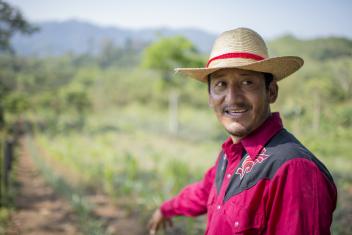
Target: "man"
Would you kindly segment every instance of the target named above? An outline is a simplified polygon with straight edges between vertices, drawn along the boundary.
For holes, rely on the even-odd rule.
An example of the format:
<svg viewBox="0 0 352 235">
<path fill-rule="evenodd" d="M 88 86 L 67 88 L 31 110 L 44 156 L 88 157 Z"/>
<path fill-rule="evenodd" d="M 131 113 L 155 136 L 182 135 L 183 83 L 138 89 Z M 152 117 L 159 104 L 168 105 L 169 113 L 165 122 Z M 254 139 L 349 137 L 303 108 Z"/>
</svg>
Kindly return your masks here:
<svg viewBox="0 0 352 235">
<path fill-rule="evenodd" d="M 176 70 L 208 84 L 209 104 L 213 109 L 218 119 L 230 136 L 224 143 L 214 166 L 208 170 L 201 181 L 187 186 L 175 197 L 163 203 L 155 212 L 149 223 L 150 234 L 154 234 L 161 226 L 171 221 L 171 217 L 180 215 L 195 216 L 207 213 L 207 226 L 205 234 L 211 235 L 250 234 L 280 235 L 329 234 L 337 196 L 336 187 L 330 174 L 324 165 L 291 134 L 283 128 L 279 113 L 271 113 L 270 105 L 276 101 L 278 94 L 277 82 L 298 70 L 304 64 L 300 57 L 289 56 L 269 58 L 264 40 L 253 30 L 244 27 L 222 33 L 215 42 L 206 68 L 182 68 Z"/>
</svg>

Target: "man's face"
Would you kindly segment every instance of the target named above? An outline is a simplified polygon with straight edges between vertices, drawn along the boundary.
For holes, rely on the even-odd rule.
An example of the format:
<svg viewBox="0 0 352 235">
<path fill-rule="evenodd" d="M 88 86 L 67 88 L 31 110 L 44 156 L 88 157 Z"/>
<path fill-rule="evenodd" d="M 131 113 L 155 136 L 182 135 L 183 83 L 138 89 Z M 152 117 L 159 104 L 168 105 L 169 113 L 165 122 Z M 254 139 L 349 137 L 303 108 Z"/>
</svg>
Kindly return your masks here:
<svg viewBox="0 0 352 235">
<path fill-rule="evenodd" d="M 209 92 L 209 105 L 213 108 L 218 119 L 230 134 L 237 139 L 246 136 L 262 124 L 270 114 L 270 104 L 276 101 L 278 89 L 276 82 L 271 82 L 268 88 L 266 88 L 264 74 L 262 73 L 252 71 L 236 69 L 222 69 L 215 72 L 210 75 Z"/>
</svg>

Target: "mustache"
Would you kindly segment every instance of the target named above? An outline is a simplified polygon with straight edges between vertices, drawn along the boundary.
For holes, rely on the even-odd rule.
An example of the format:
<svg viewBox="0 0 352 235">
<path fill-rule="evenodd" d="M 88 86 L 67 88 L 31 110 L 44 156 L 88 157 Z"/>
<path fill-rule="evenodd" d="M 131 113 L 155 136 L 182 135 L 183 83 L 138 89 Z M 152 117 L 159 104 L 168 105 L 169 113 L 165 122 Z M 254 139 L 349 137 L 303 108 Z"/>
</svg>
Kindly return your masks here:
<svg viewBox="0 0 352 235">
<path fill-rule="evenodd" d="M 230 110 L 231 110 L 235 109 L 233 110 L 245 109 L 249 109 L 250 105 L 249 105 L 245 103 L 239 103 L 235 104 L 226 104 L 219 108 L 224 112 Z"/>
</svg>

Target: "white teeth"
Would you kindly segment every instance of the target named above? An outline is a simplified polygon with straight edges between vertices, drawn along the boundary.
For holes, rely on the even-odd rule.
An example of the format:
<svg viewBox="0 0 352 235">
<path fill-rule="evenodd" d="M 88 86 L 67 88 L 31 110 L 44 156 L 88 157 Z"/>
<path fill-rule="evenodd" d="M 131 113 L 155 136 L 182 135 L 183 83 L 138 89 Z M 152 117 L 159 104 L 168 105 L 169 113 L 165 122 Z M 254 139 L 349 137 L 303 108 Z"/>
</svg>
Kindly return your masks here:
<svg viewBox="0 0 352 235">
<path fill-rule="evenodd" d="M 246 111 L 247 110 L 230 110 L 227 112 L 232 113 L 242 113 Z"/>
</svg>

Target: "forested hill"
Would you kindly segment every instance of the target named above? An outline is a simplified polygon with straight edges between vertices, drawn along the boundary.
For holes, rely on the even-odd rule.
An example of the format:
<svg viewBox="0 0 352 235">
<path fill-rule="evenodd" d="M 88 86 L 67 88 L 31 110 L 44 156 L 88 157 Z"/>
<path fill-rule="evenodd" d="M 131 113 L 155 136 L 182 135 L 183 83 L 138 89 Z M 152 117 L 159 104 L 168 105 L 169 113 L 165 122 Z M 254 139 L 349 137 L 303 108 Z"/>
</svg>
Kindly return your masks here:
<svg viewBox="0 0 352 235">
<path fill-rule="evenodd" d="M 119 47 L 133 47 L 136 49 L 142 49 L 151 42 L 162 36 L 168 36 L 181 35 L 187 38 L 197 45 L 199 50 L 203 52 L 209 51 L 215 36 L 207 32 L 198 29 L 188 28 L 179 29 L 163 28 L 148 28 L 136 30 L 114 27 L 104 27 L 86 22 L 74 20 L 59 22 L 43 22 L 35 24 L 39 27 L 40 31 L 30 36 L 16 35 L 12 40 L 15 50 L 22 55 L 38 55 L 42 56 L 53 55 L 61 55 L 68 52 L 72 52 L 76 54 L 91 53 L 96 53 L 107 43 L 112 43 Z"/>
<path fill-rule="evenodd" d="M 38 55 L 42 56 L 61 55 L 69 52 L 74 54 L 99 53 L 106 43 L 111 43 L 118 47 L 132 47 L 139 50 L 143 49 L 151 42 L 162 36 L 168 36 L 181 35 L 189 39 L 197 46 L 199 51 L 205 54 L 209 52 L 216 35 L 197 29 L 172 29 L 166 28 L 133 30 L 125 28 L 111 27 L 104 27 L 81 21 L 73 20 L 59 22 L 42 22 L 37 24 L 41 31 L 29 36 L 16 35 L 13 39 L 13 45 L 18 54 L 23 55 Z M 306 40 L 301 40 L 289 35 L 285 35 L 269 42 L 270 55 L 298 55 L 318 60 L 333 59 L 337 57 L 352 55 L 352 39 L 332 37 Z"/>
</svg>

